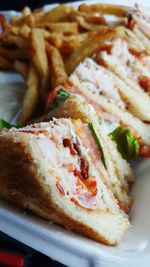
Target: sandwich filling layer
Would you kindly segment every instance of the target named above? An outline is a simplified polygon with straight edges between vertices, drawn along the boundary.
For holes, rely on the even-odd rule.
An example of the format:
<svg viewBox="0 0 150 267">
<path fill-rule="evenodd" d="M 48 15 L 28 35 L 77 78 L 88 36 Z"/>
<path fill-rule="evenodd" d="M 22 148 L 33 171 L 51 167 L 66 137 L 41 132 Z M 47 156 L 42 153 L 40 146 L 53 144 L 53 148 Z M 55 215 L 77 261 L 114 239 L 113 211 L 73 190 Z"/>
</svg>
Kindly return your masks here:
<svg viewBox="0 0 150 267">
<path fill-rule="evenodd" d="M 101 54 L 103 59 L 110 64 L 112 64 L 120 69 L 120 72 L 136 82 L 145 92 L 149 94 L 150 92 L 150 73 L 149 69 L 150 63 L 149 65 L 150 57 L 143 52 L 139 53 L 135 50 L 137 49 L 129 48 L 129 47 L 128 43 L 124 40 L 119 38 L 115 38 L 113 41 L 109 42 L 108 41 L 102 49 L 102 50 Z M 108 49 L 109 46 L 109 51 Z"/>
<path fill-rule="evenodd" d="M 35 124 L 27 127 L 18 129 L 17 131 L 24 133 L 34 134 L 34 142 L 36 142 L 40 151 L 41 157 L 45 157 L 48 161 L 49 166 L 47 166 L 55 171 L 57 177 L 56 182 L 56 187 L 60 194 L 64 197 L 68 198 L 77 205 L 83 208 L 90 209 L 99 209 L 106 211 L 108 207 L 104 201 L 105 195 L 105 187 L 102 182 L 102 187 L 97 186 L 97 181 L 99 178 L 100 172 L 105 174 L 105 170 L 102 163 L 100 159 L 101 158 L 100 153 L 95 145 L 90 133 L 86 124 L 84 125 L 79 121 L 74 124 L 69 120 L 58 120 L 54 119 L 52 122 L 48 123 Z M 98 167 L 96 168 L 93 163 Z M 85 144 L 87 140 L 87 146 Z M 88 145 L 89 149 L 87 149 Z"/>
</svg>

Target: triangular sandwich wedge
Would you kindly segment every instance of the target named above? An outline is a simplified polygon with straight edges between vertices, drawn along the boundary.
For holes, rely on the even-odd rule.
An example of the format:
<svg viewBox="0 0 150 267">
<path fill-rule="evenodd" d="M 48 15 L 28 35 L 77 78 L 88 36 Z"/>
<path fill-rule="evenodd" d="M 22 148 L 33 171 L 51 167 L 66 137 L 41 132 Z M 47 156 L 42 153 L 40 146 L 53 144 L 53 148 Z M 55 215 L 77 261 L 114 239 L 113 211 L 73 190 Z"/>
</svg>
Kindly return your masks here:
<svg viewBox="0 0 150 267">
<path fill-rule="evenodd" d="M 132 171 L 129 165 L 126 160 L 122 158 L 121 154 L 118 152 L 116 144 L 105 132 L 102 125 L 99 123 L 99 119 L 92 105 L 88 104 L 83 97 L 78 94 L 68 92 L 67 89 L 65 91 L 65 85 L 63 88 L 57 87 L 54 91 L 52 96 L 50 93 L 50 97 L 48 102 L 48 106 L 49 112 L 45 115 L 39 120 L 45 121 L 49 120 L 54 117 L 60 118 L 63 117 L 69 118 L 70 117 L 74 119 L 80 118 L 84 122 L 89 123 L 91 132 L 93 134 L 99 148 L 101 152 L 102 159 L 105 169 L 108 182 L 109 180 L 109 185 L 120 206 L 124 211 L 128 213 L 131 207 L 132 199 L 128 196 L 128 192 L 131 185 L 134 181 L 134 176 Z M 66 99 L 64 98 L 66 94 Z"/>
<path fill-rule="evenodd" d="M 82 120 L 60 119 L 54 119 L 53 121 L 46 123 L 33 124 L 24 128 L 17 129 L 13 128 L 9 129 L 4 129 L 0 131 L 0 168 L 1 172 L 0 181 L 1 185 L 0 190 L 0 196 L 6 200 L 19 206 L 26 208 L 47 219 L 51 220 L 77 232 L 81 233 L 98 241 L 111 245 L 115 245 L 119 243 L 126 231 L 131 227 L 127 216 L 120 208 L 113 194 L 109 188 L 107 180 L 105 178 L 105 170 L 101 161 L 96 159 L 99 154 L 95 141 L 90 131 L 88 124 L 80 122 Z M 89 142 L 91 145 L 89 150 Z"/>
</svg>

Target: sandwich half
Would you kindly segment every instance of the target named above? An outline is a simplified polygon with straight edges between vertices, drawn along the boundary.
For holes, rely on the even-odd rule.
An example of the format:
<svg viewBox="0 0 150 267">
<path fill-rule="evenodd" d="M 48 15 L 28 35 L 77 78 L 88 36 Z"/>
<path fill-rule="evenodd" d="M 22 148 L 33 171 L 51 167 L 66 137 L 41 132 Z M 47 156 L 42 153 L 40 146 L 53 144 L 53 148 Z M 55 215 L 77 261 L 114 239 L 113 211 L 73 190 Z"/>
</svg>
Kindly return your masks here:
<svg viewBox="0 0 150 267">
<path fill-rule="evenodd" d="M 54 119 L 53 121 L 46 123 L 33 124 L 24 128 L 16 129 L 4 129 L 0 131 L 0 172 L 1 170 L 0 181 L 1 185 L 0 190 L 0 196 L 6 200 L 19 206 L 30 209 L 37 214 L 47 219 L 63 225 L 68 228 L 83 234 L 101 242 L 111 245 L 115 245 L 119 243 L 122 237 L 130 227 L 130 224 L 127 216 L 120 208 L 114 196 L 109 187 L 105 174 L 105 169 L 101 160 L 101 155 L 89 128 L 89 125 L 78 120 L 64 119 Z"/>
<path fill-rule="evenodd" d="M 82 63 L 78 66 L 70 77 L 68 82 L 66 85 L 69 91 L 71 92 L 80 94 L 87 102 L 93 106 L 97 113 L 98 117 L 101 117 L 107 121 L 115 127 L 120 126 L 124 126 L 129 129 L 133 136 L 134 136 L 138 139 L 140 146 L 140 154 L 143 156 L 150 156 L 150 126 L 131 114 L 126 109 L 121 107 L 122 101 L 119 97 L 117 100 L 118 92 L 113 96 L 113 101 L 107 97 L 101 94 L 101 82 L 103 85 L 104 78 L 99 79 L 99 75 L 96 79 L 95 74 L 90 66 L 89 61 L 91 64 L 91 59 L 88 59 L 88 66 Z M 111 87 L 106 86 L 104 94 L 108 90 L 109 95 L 116 92 L 112 90 L 110 93 L 112 84 Z M 94 73 L 91 76 L 90 73 Z M 86 67 L 86 72 L 84 71 Z M 93 60 L 92 63 L 93 65 Z"/>
<path fill-rule="evenodd" d="M 102 160 L 104 164 L 106 174 L 109 185 L 120 206 L 124 211 L 128 213 L 131 207 L 132 199 L 128 196 L 128 192 L 130 188 L 131 184 L 133 184 L 134 180 L 134 176 L 132 171 L 129 165 L 126 160 L 122 158 L 121 154 L 118 152 L 116 144 L 105 132 L 102 125 L 99 123 L 99 119 L 93 107 L 85 101 L 83 97 L 78 94 L 70 93 L 64 88 L 56 88 L 53 94 L 53 98 L 50 94 L 49 104 L 48 102 L 49 112 L 42 118 L 39 120 L 49 120 L 54 117 L 60 118 L 63 117 L 69 118 L 70 117 L 74 119 L 80 118 L 84 122 L 89 123 L 91 132 L 93 135 L 101 151 L 102 155 Z M 66 100 L 62 97 L 66 95 Z M 58 103 L 58 105 L 55 104 Z"/>
</svg>

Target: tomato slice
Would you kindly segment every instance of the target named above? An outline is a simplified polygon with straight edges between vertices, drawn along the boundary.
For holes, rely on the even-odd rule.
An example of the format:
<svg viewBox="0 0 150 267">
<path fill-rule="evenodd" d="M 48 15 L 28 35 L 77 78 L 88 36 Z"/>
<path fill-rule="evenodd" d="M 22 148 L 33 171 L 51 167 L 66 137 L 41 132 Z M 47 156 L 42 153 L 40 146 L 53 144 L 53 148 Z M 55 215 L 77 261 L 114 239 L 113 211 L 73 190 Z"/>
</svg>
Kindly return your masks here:
<svg viewBox="0 0 150 267">
<path fill-rule="evenodd" d="M 140 156 L 147 158 L 149 158 L 150 156 L 150 146 L 146 145 L 141 145 L 140 147 L 140 151 L 139 152 Z"/>
<path fill-rule="evenodd" d="M 129 213 L 129 209 L 124 202 L 120 202 L 118 203 L 121 209 L 127 214 Z"/>
<path fill-rule="evenodd" d="M 55 89 L 51 92 L 50 93 L 48 97 L 48 100 L 47 101 L 45 110 L 48 111 L 48 110 L 50 106 L 54 101 L 56 97 L 57 93 L 57 90 Z"/>
</svg>

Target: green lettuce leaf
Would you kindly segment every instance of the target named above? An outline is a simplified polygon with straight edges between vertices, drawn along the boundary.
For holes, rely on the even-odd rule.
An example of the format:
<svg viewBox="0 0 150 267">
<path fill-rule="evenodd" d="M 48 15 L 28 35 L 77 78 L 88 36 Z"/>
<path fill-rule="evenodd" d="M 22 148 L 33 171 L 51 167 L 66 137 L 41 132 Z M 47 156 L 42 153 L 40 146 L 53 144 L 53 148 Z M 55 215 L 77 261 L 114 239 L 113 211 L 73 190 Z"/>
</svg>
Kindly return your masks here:
<svg viewBox="0 0 150 267">
<path fill-rule="evenodd" d="M 99 151 L 100 150 L 102 162 L 105 168 L 106 170 L 107 168 L 106 163 L 103 150 L 101 145 L 100 142 L 99 138 L 96 132 L 92 123 L 88 123 L 88 126 L 96 143 L 98 147 Z"/>
<path fill-rule="evenodd" d="M 59 89 L 57 92 L 56 98 L 55 99 L 50 108 L 50 110 L 52 110 L 56 108 L 63 102 L 68 98 L 69 98 L 70 94 L 65 90 L 62 88 L 63 89 Z"/>
<path fill-rule="evenodd" d="M 130 133 L 130 130 L 122 126 L 119 126 L 111 133 L 108 135 L 116 142 L 118 150 L 122 155 L 125 159 L 129 160 L 129 159 L 138 157 L 139 153 L 139 144 L 137 138 Z"/>
<path fill-rule="evenodd" d="M 5 128 L 9 129 L 13 127 L 17 128 L 21 128 L 22 126 L 18 124 L 19 125 L 15 125 L 11 124 L 3 119 L 0 119 L 0 129 Z"/>
</svg>

